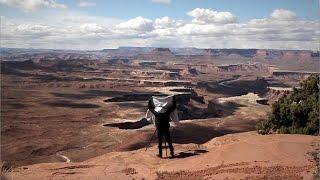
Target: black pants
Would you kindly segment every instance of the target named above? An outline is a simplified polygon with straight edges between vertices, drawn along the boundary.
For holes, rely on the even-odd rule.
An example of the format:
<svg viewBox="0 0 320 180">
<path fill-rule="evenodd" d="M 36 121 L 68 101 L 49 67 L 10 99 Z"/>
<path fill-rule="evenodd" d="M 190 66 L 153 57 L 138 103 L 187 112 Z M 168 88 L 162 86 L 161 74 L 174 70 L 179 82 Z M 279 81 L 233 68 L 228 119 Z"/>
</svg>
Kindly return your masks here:
<svg viewBox="0 0 320 180">
<path fill-rule="evenodd" d="M 157 131 L 158 129 L 158 144 L 159 152 L 159 156 L 162 157 L 162 138 L 165 137 L 165 139 L 169 146 L 170 150 L 171 157 L 172 156 L 174 155 L 174 151 L 171 138 L 170 135 L 169 125 L 168 127 L 164 127 L 158 126 Z"/>
</svg>

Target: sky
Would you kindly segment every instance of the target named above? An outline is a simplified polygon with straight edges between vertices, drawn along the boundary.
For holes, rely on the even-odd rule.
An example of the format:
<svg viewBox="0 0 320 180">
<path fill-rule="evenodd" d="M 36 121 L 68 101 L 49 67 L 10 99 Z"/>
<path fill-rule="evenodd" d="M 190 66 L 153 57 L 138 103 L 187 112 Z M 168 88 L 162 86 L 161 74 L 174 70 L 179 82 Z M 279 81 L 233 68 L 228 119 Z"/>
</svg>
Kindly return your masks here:
<svg viewBox="0 0 320 180">
<path fill-rule="evenodd" d="M 286 49 L 300 49 L 319 50 L 320 39 L 319 0 L 0 0 L 1 30 L 1 47 L 24 48 L 59 49 L 92 50 L 97 50 L 122 46 L 169 47 L 228 48 Z"/>
</svg>

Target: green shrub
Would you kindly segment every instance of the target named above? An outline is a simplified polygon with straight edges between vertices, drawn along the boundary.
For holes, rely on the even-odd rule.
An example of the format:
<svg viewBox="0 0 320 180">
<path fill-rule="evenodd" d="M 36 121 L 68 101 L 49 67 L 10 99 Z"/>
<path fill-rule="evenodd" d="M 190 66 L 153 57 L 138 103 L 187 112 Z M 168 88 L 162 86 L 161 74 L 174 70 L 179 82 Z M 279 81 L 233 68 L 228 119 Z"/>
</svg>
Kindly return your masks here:
<svg viewBox="0 0 320 180">
<path fill-rule="evenodd" d="M 319 76 L 312 75 L 305 80 L 300 83 L 301 88 L 294 88 L 292 93 L 282 97 L 272 105 L 271 111 L 268 116 L 268 119 L 257 124 L 256 129 L 261 134 L 266 134 L 271 132 L 269 131 L 275 131 L 280 133 L 301 134 L 306 134 L 313 135 L 319 133 L 319 89 L 318 85 L 319 83 Z"/>
</svg>

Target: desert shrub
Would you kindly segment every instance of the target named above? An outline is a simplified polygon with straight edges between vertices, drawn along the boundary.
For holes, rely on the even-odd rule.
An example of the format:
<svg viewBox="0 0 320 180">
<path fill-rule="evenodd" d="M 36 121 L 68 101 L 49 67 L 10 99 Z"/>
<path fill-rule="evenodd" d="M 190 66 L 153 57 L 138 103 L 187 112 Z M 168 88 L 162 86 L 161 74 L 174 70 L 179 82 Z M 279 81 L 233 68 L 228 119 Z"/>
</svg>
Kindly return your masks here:
<svg viewBox="0 0 320 180">
<path fill-rule="evenodd" d="M 7 176 L 8 173 L 12 171 L 12 167 L 9 163 L 5 162 L 0 162 L 1 171 L 0 175 L 0 179 L 2 180 L 6 180 L 9 179 Z"/>
<path fill-rule="evenodd" d="M 236 74 L 232 76 L 234 77 L 232 78 L 238 78 L 242 76 L 238 74 Z"/>
<path fill-rule="evenodd" d="M 292 93 L 286 95 L 282 97 L 272 105 L 271 111 L 268 116 L 268 119 L 257 124 L 256 129 L 261 134 L 266 134 L 271 132 L 269 131 L 275 131 L 280 133 L 301 134 L 306 134 L 313 135 L 319 133 L 319 85 L 319 76 L 313 75 L 300 83 L 300 88 L 294 88 Z"/>
<path fill-rule="evenodd" d="M 263 121 L 259 123 L 256 125 L 256 128 L 260 134 L 267 134 L 271 128 L 271 126 L 270 121 Z"/>
</svg>

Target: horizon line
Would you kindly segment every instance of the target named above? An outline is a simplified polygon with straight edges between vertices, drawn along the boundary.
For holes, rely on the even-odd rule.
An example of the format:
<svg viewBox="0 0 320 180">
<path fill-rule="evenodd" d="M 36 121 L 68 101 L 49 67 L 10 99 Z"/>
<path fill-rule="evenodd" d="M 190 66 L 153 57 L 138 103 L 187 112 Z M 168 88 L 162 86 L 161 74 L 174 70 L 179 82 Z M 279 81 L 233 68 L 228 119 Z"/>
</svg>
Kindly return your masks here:
<svg viewBox="0 0 320 180">
<path fill-rule="evenodd" d="M 178 49 L 186 49 L 191 48 L 203 50 L 209 49 L 224 50 L 230 49 L 243 50 L 274 50 L 293 51 L 308 51 L 319 52 L 320 50 L 320 49 L 314 50 L 316 49 L 286 49 L 268 48 L 207 48 L 189 47 L 172 47 L 154 46 L 119 46 L 116 48 L 112 48 L 94 49 L 91 50 L 87 49 L 64 49 L 46 48 L 35 48 L 31 47 L 29 48 L 11 47 L 0 47 L 0 49 L 22 49 L 29 50 L 27 49 L 34 50 L 47 50 L 66 51 L 95 51 L 112 50 L 116 50 L 122 48 L 159 48 Z"/>
</svg>

